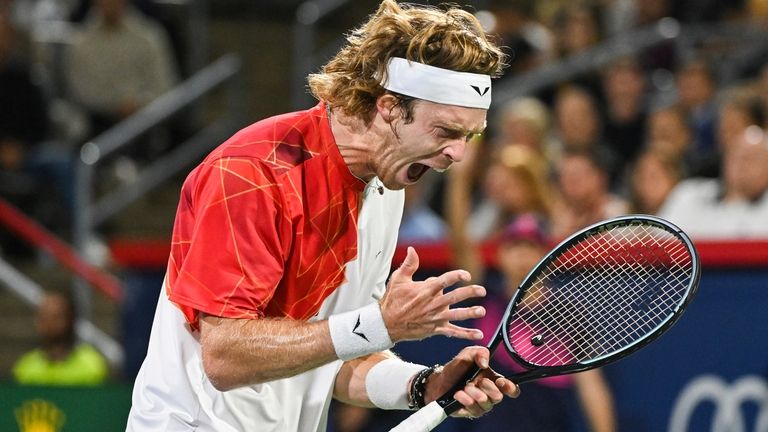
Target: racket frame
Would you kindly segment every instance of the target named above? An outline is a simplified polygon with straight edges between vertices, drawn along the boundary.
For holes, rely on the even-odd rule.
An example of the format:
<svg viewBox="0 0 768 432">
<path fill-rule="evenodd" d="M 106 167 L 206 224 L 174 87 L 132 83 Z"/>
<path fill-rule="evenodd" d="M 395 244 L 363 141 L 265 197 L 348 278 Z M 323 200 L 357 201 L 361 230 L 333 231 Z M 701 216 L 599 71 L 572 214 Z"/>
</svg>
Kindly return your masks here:
<svg viewBox="0 0 768 432">
<path fill-rule="evenodd" d="M 701 268 L 698 253 L 689 237 L 678 227 L 670 222 L 654 216 L 641 214 L 633 214 L 619 217 L 593 224 L 573 234 L 562 241 L 537 263 L 521 282 L 510 301 L 494 336 L 486 346 L 492 354 L 503 341 L 506 350 L 515 361 L 526 370 L 508 378 L 517 384 L 550 376 L 571 374 L 593 369 L 618 360 L 638 350 L 659 337 L 677 321 L 697 292 L 701 274 Z M 630 226 L 633 222 L 658 227 L 675 236 L 684 243 L 689 254 L 692 266 L 690 281 L 685 294 L 672 312 L 671 316 L 641 338 L 620 350 L 593 359 L 564 366 L 543 366 L 531 364 L 520 357 L 513 348 L 506 330 L 510 315 L 534 280 L 550 261 L 557 259 L 563 251 L 587 237 L 602 231 L 607 231 L 617 226 Z M 472 368 L 459 380 L 458 384 L 437 401 L 448 416 L 463 407 L 451 397 L 454 393 L 462 388 L 479 374 L 480 368 Z"/>
</svg>

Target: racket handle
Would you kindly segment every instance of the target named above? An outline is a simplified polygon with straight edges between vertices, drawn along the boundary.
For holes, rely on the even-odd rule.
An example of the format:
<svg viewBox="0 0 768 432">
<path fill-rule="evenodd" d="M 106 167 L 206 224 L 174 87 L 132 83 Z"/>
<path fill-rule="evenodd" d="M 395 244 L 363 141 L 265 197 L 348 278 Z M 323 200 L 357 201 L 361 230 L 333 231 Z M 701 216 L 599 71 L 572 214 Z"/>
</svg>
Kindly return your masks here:
<svg viewBox="0 0 768 432">
<path fill-rule="evenodd" d="M 404 420 L 389 432 L 428 432 L 438 426 L 441 422 L 447 418 L 447 414 L 437 401 L 433 401 L 416 412 Z"/>
</svg>

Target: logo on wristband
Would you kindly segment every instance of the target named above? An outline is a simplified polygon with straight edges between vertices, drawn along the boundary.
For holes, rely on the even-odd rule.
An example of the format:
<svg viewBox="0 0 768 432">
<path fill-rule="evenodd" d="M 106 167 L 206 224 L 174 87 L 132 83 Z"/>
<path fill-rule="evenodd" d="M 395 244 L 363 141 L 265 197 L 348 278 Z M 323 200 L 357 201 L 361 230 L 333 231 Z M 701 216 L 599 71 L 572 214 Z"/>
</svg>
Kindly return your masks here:
<svg viewBox="0 0 768 432">
<path fill-rule="evenodd" d="M 360 314 L 359 314 L 355 325 L 352 331 L 352 333 L 362 338 L 368 342 L 370 342 L 364 333 L 355 331 L 359 328 L 360 324 Z"/>
</svg>

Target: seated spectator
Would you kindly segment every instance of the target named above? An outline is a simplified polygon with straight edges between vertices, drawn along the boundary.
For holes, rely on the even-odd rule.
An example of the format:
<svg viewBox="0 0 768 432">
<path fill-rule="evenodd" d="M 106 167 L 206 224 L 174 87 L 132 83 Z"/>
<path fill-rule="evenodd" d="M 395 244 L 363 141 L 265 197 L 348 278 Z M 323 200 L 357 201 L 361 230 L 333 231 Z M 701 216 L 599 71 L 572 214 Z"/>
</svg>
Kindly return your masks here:
<svg viewBox="0 0 768 432">
<path fill-rule="evenodd" d="M 743 133 L 741 139 L 728 149 L 723 158 L 722 178 L 718 179 L 695 178 L 682 181 L 672 192 L 659 213 L 661 217 L 668 219 L 679 226 L 694 238 L 768 238 L 768 148 L 768 143 L 762 130 L 756 126 L 752 126 Z"/>
<path fill-rule="evenodd" d="M 617 158 L 611 147 L 604 142 L 602 125 L 597 102 L 591 92 L 579 87 L 566 87 L 557 94 L 554 107 L 556 132 L 559 143 L 560 152 L 601 152 L 605 158 L 606 168 L 612 185 L 618 179 Z M 555 156 L 554 164 L 560 156 Z"/>
<path fill-rule="evenodd" d="M 81 34 L 76 37 L 68 55 L 66 75 L 70 94 L 74 101 L 86 110 L 90 118 L 93 136 L 100 133 L 127 117 L 171 88 L 176 78 L 172 55 L 167 37 L 159 26 L 143 17 L 124 0 L 97 0 Z"/>
<path fill-rule="evenodd" d="M 552 210 L 552 234 L 555 239 L 563 239 L 578 230 L 599 221 L 624 214 L 628 211 L 628 202 L 609 192 L 609 175 L 605 158 L 598 151 L 569 151 L 564 154 L 558 165 L 557 174 L 557 188 L 559 195 L 555 200 Z"/>
<path fill-rule="evenodd" d="M 497 36 L 504 51 L 513 58 L 508 70 L 501 78 L 514 76 L 531 70 L 549 61 L 554 55 L 555 42 L 554 36 L 547 27 L 533 19 L 533 2 L 511 2 L 507 0 L 491 0 L 487 6 L 493 17 L 493 27 L 492 32 Z"/>
<path fill-rule="evenodd" d="M 716 136 L 718 145 L 718 149 L 721 154 L 725 154 L 733 147 L 743 140 L 744 131 L 749 127 L 753 125 L 762 127 L 765 122 L 765 113 L 759 99 L 751 93 L 746 93 L 734 92 L 729 95 L 720 106 Z"/>
<path fill-rule="evenodd" d="M 646 109 L 646 79 L 642 70 L 634 58 L 623 58 L 614 62 L 602 72 L 602 91 L 605 102 L 603 135 L 606 143 L 617 156 L 617 170 L 622 171 L 627 164 L 631 164 L 643 148 L 647 114 Z"/>
<path fill-rule="evenodd" d="M 18 54 L 18 38 L 19 34 L 5 11 L 0 12 L 0 196 L 49 228 L 59 231 L 67 224 L 66 211 L 62 211 L 64 198 L 57 188 L 62 182 L 49 178 L 42 154 L 43 142 L 48 136 L 48 104 L 42 90 L 32 78 L 30 65 Z M 30 256 L 34 253 L 26 244 L 4 231 L 0 231 L 0 249 L 17 256 Z"/>
<path fill-rule="evenodd" d="M 679 162 L 667 158 L 653 151 L 646 151 L 638 157 L 631 172 L 630 187 L 630 209 L 632 213 L 648 214 L 653 215 L 657 214 L 671 192 L 681 179 L 681 166 Z"/>
<path fill-rule="evenodd" d="M 0 100 L 4 103 L 0 104 L 0 171 L 7 172 L 19 171 L 23 169 L 28 158 L 46 136 L 48 121 L 46 104 L 41 90 L 31 79 L 29 66 L 11 55 L 14 46 L 16 33 L 8 15 L 0 13 Z"/>
<path fill-rule="evenodd" d="M 512 431 L 516 432 L 567 431 L 580 430 L 579 421 L 584 418 L 593 432 L 608 432 L 616 430 L 613 400 L 608 384 L 599 369 L 571 375 L 548 378 L 524 384 L 523 393 L 517 400 L 500 402 L 503 406 L 468 424 L 464 430 L 473 431 Z M 502 286 L 488 289 L 492 293 L 483 302 L 487 314 L 474 324 L 483 331 L 486 344 L 495 334 L 497 327 L 505 312 L 505 308 L 523 279 L 552 246 L 542 222 L 534 215 L 526 214 L 515 218 L 502 232 L 497 252 L 498 268 L 502 275 Z M 491 359 L 491 367 L 501 374 L 509 376 L 524 370 L 509 357 L 504 349 L 498 348 Z M 584 415 L 576 415 L 571 408 L 576 399 L 579 403 Z"/>
<path fill-rule="evenodd" d="M 502 107 L 500 113 L 494 120 L 494 127 L 497 131 L 493 147 L 499 147 L 511 144 L 518 144 L 529 147 L 534 151 L 544 156 L 548 161 L 552 159 L 553 145 L 550 141 L 550 114 L 548 108 L 536 98 L 530 97 L 523 97 L 514 99 Z"/>
<path fill-rule="evenodd" d="M 77 342 L 75 332 L 76 315 L 71 297 L 58 293 L 48 293 L 43 298 L 38 309 L 35 323 L 40 339 L 41 347 L 23 355 L 13 367 L 13 377 L 17 383 L 26 385 L 67 386 L 96 385 L 104 383 L 108 375 L 108 366 L 102 355 L 89 345 Z"/>
<path fill-rule="evenodd" d="M 469 231 L 477 238 L 489 238 L 499 232 L 510 218 L 525 213 L 535 213 L 545 218 L 549 218 L 549 203 L 547 199 L 549 192 L 548 181 L 549 167 L 545 159 L 528 147 L 513 144 L 501 147 L 494 155 L 487 169 L 483 184 L 483 189 L 486 199 L 478 208 L 470 222 Z"/>
<path fill-rule="evenodd" d="M 673 13 L 674 4 L 682 0 L 643 0 L 641 1 L 634 1 L 635 15 L 634 27 L 637 29 L 644 28 L 657 24 L 663 18 L 670 17 Z M 659 69 L 668 70 L 672 70 L 677 62 L 676 48 L 676 40 L 670 39 L 645 48 L 639 55 L 640 62 L 644 70 L 655 70 Z"/>
<path fill-rule="evenodd" d="M 662 159 L 674 164 L 679 165 L 684 169 L 683 175 L 706 163 L 701 157 L 693 151 L 691 132 L 684 113 L 677 106 L 667 106 L 654 111 L 649 117 L 647 125 L 647 137 L 646 148 Z"/>
<path fill-rule="evenodd" d="M 601 125 L 596 101 L 593 95 L 586 90 L 578 87 L 566 87 L 557 94 L 554 110 L 557 136 L 564 150 L 588 150 L 599 144 L 601 139 Z"/>
<path fill-rule="evenodd" d="M 469 182 L 465 181 L 465 172 L 470 166 L 463 163 L 449 173 L 446 201 L 447 207 L 446 218 L 449 224 L 452 247 L 459 267 L 467 269 L 476 280 L 481 280 L 484 271 L 477 248 L 477 243 L 493 238 L 505 225 L 510 218 L 526 213 L 534 213 L 545 219 L 549 217 L 549 202 L 548 165 L 542 157 L 529 147 L 514 144 L 503 146 L 494 153 L 489 166 L 485 171 L 482 196 L 475 209 L 471 206 Z M 472 163 L 471 159 L 463 161 Z"/>
<path fill-rule="evenodd" d="M 555 18 L 555 29 L 557 29 L 557 44 L 560 57 L 566 57 L 582 53 L 593 47 L 599 43 L 602 37 L 602 32 L 596 14 L 596 10 L 587 6 L 583 3 L 574 3 L 563 7 Z"/>
<path fill-rule="evenodd" d="M 700 60 L 693 60 L 680 67 L 676 73 L 676 82 L 678 93 L 678 104 L 685 114 L 693 134 L 693 140 L 692 151 L 705 160 L 716 159 L 718 152 L 715 135 L 718 109 L 715 99 L 716 84 L 714 76 L 708 64 Z M 710 172 L 703 170 L 699 173 L 691 173 L 693 175 L 717 176 L 716 172 Z"/>
</svg>

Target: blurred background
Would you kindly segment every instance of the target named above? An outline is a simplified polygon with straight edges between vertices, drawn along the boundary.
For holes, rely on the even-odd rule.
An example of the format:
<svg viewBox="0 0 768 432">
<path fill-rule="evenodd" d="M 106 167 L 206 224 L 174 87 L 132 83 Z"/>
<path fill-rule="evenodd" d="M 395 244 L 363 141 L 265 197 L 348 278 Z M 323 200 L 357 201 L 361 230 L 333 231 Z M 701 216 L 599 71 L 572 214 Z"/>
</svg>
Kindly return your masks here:
<svg viewBox="0 0 768 432">
<path fill-rule="evenodd" d="M 494 85 L 487 132 L 470 145 L 467 160 L 442 176 L 429 175 L 408 190 L 399 244 L 418 247 L 424 278 L 461 265 L 490 290 L 486 308 L 503 307 L 511 290 L 549 247 L 577 229 L 606 218 L 631 213 L 655 214 L 673 221 L 693 237 L 705 267 L 699 295 L 681 322 L 653 346 L 592 376 L 524 386 L 522 396 L 481 421 L 447 421 L 440 430 L 477 430 L 768 431 L 768 291 L 768 141 L 763 131 L 768 125 L 768 0 L 479 0 L 455 2 L 472 11 L 510 56 L 510 67 Z M 124 430 L 133 379 L 142 361 L 168 255 L 170 235 L 180 187 L 188 171 L 237 129 L 267 116 L 310 107 L 315 103 L 307 91 L 306 75 L 316 70 L 339 49 L 343 36 L 379 6 L 374 0 L 0 0 L 0 346 L 0 430 Z M 338 431 L 387 430 L 403 415 L 333 405 L 329 428 Z M 435 338 L 415 344 L 400 344 L 395 350 L 405 358 L 427 364 L 445 362 L 463 346 L 460 342 Z"/>
</svg>

